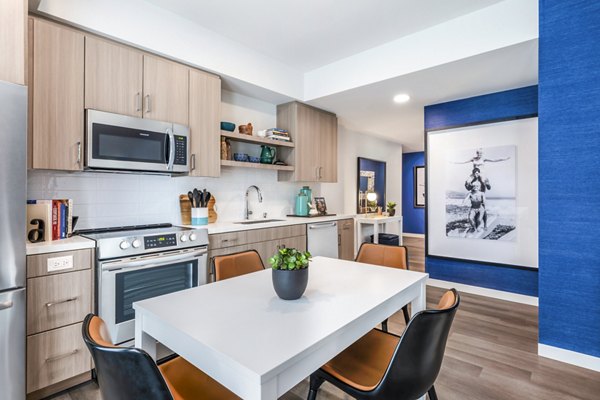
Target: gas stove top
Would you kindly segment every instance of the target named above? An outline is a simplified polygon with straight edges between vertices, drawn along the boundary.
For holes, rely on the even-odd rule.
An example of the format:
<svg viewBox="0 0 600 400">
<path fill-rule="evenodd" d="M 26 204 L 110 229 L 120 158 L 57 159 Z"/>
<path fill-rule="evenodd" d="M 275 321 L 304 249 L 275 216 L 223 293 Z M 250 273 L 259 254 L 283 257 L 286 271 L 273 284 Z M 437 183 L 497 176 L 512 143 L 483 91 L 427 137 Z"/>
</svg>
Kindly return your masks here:
<svg viewBox="0 0 600 400">
<path fill-rule="evenodd" d="M 153 224 L 151 225 L 142 225 L 80 230 L 75 233 L 96 241 L 97 255 L 98 259 L 120 258 L 179 249 L 208 246 L 208 235 L 206 229 L 196 229 L 172 226 L 171 224 Z"/>
</svg>

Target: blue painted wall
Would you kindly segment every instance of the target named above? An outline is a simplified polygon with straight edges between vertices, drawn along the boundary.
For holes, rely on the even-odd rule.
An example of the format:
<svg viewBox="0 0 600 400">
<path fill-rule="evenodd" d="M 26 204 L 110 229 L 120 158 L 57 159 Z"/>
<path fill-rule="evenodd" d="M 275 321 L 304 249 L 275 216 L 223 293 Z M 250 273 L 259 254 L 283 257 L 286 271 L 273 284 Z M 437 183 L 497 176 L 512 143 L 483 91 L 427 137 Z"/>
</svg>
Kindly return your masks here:
<svg viewBox="0 0 600 400">
<path fill-rule="evenodd" d="M 403 232 L 421 234 L 425 234 L 425 217 L 424 208 L 414 208 L 414 166 L 425 166 L 424 152 L 414 152 L 412 153 L 403 153 L 403 160 L 402 183 L 402 205 L 403 227 Z"/>
<path fill-rule="evenodd" d="M 538 113 L 538 86 L 531 86 L 522 88 L 429 106 L 425 107 L 425 130 L 448 128 L 461 125 L 489 122 L 499 120 L 530 116 Z M 534 270 L 526 270 L 480 263 L 466 262 L 426 257 L 426 269 L 432 278 L 523 294 L 538 296 L 538 272 Z"/>
<path fill-rule="evenodd" d="M 575 1 L 541 0 L 540 5 L 539 135 L 540 265 L 539 290 L 539 342 L 545 344 L 600 357 L 600 49 L 600 1 Z"/>
</svg>

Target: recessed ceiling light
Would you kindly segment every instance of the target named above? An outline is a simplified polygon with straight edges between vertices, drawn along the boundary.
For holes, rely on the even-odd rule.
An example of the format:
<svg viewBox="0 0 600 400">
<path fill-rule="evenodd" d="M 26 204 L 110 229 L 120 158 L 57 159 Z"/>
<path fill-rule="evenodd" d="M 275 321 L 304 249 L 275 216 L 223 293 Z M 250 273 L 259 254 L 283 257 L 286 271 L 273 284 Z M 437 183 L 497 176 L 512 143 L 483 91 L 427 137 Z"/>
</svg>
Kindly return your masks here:
<svg viewBox="0 0 600 400">
<path fill-rule="evenodd" d="M 394 96 L 393 100 L 397 103 L 404 103 L 409 101 L 410 100 L 410 96 L 407 94 L 399 94 L 395 96 Z"/>
</svg>

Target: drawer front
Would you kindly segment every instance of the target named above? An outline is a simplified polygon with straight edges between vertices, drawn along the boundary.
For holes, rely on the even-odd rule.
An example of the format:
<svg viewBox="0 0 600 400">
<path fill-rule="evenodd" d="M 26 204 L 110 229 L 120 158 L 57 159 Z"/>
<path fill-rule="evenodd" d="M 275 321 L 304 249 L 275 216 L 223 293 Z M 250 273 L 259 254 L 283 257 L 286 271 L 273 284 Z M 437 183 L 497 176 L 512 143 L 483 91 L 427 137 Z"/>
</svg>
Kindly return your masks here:
<svg viewBox="0 0 600 400">
<path fill-rule="evenodd" d="M 209 249 L 217 249 L 235 246 L 243 245 L 247 243 L 247 239 L 246 230 L 241 232 L 236 232 L 217 234 L 209 235 Z"/>
<path fill-rule="evenodd" d="M 27 288 L 27 331 L 29 335 L 53 329 L 82 321 L 87 314 L 92 311 L 92 273 L 90 269 L 76 272 L 28 279 Z"/>
<path fill-rule="evenodd" d="M 67 272 L 71 272 L 79 270 L 90 269 L 94 262 L 94 249 L 87 249 L 83 250 L 49 253 L 37 255 L 27 256 L 27 277 L 30 278 L 49 275 L 54 275 Z M 72 268 L 64 269 L 58 269 L 54 271 L 48 271 L 48 259 L 49 260 L 66 257 L 62 261 L 68 261 L 72 260 Z"/>
<path fill-rule="evenodd" d="M 91 370 L 91 357 L 81 335 L 82 323 L 69 326 L 27 337 L 27 394 L 81 374 Z"/>
<path fill-rule="evenodd" d="M 306 224 L 300 224 L 298 225 L 293 225 L 280 227 L 251 230 L 247 232 L 248 238 L 248 243 L 255 243 L 280 239 L 299 236 L 306 235 Z"/>
<path fill-rule="evenodd" d="M 306 236 L 297 236 L 295 237 L 285 238 L 280 240 L 279 243 L 279 247 L 294 248 L 300 251 L 306 251 L 307 247 L 307 245 Z"/>
<path fill-rule="evenodd" d="M 338 227 L 343 230 L 354 230 L 354 226 L 355 222 L 354 219 L 345 219 L 338 222 Z"/>
</svg>

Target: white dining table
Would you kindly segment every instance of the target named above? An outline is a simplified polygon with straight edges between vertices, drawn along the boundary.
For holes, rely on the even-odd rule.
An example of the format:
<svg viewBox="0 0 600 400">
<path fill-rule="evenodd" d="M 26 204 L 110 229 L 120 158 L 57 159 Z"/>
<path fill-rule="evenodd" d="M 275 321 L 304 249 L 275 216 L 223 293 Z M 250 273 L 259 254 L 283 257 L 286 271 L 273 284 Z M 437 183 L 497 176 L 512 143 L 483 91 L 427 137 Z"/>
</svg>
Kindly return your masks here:
<svg viewBox="0 0 600 400">
<path fill-rule="evenodd" d="M 426 307 L 426 281 L 429 274 L 323 257 L 315 257 L 310 263 L 308 288 L 300 299 L 291 301 L 282 300 L 274 292 L 270 270 L 261 271 L 134 303 L 135 315 L 135 346 L 144 349 L 155 359 L 158 341 L 206 373 L 243 399 L 254 400 L 274 400 L 285 393 L 384 320 L 410 302 L 413 315 Z"/>
</svg>

